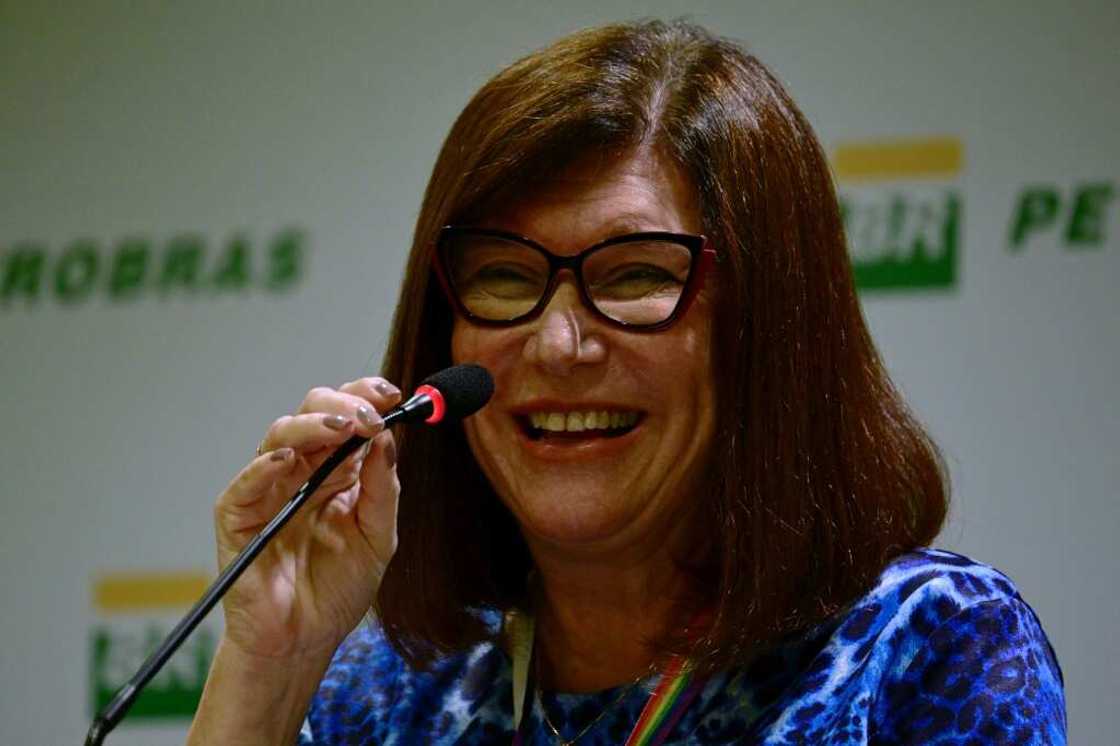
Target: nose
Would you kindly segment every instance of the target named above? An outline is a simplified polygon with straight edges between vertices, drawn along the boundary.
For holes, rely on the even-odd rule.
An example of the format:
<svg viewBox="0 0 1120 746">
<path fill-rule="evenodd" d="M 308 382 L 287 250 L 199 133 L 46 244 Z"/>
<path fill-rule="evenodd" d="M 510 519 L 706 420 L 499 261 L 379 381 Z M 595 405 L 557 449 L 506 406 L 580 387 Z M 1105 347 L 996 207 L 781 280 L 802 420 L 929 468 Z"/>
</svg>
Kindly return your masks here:
<svg viewBox="0 0 1120 746">
<path fill-rule="evenodd" d="M 560 282 L 541 315 L 532 322 L 533 328 L 524 345 L 523 354 L 526 361 L 543 368 L 553 375 L 569 375 L 579 366 L 603 362 L 606 357 L 606 349 L 602 338 L 596 331 L 577 289 L 571 280 Z"/>
</svg>

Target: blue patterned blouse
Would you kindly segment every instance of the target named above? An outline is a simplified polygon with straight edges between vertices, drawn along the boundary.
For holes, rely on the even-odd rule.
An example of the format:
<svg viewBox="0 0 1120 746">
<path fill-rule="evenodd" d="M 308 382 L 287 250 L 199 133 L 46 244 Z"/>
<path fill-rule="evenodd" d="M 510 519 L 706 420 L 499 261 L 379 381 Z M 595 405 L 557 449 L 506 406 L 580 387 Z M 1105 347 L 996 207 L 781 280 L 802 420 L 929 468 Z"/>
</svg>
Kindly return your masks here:
<svg viewBox="0 0 1120 746">
<path fill-rule="evenodd" d="M 844 614 L 743 669 L 730 670 L 710 679 L 665 742 L 676 744 L 1065 744 L 1066 724 L 1062 672 L 1036 616 L 1004 574 L 954 553 L 925 549 L 899 557 L 884 571 L 875 587 Z M 387 744 L 509 744 L 513 738 L 511 660 L 498 646 L 487 643 L 441 661 L 427 673 L 410 670 L 374 626 L 361 625 L 340 647 L 312 703 L 301 735 L 300 746 Z M 565 739 L 575 736 L 608 708 L 578 744 L 623 744 L 656 682 L 655 678 L 637 687 L 582 694 L 543 692 L 529 715 L 527 744 L 553 744 L 558 741 L 541 719 L 541 705 Z"/>
</svg>

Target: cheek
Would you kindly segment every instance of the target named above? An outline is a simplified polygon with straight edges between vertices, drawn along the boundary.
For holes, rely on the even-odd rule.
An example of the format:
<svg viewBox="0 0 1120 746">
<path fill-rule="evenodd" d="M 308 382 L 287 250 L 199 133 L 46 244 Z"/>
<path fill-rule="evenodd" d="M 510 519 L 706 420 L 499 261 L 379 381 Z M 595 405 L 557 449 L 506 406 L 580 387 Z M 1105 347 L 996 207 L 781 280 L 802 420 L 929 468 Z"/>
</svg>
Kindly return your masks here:
<svg viewBox="0 0 1120 746">
<path fill-rule="evenodd" d="M 694 439 L 707 445 L 714 432 L 719 403 L 718 398 L 711 310 L 707 303 L 698 303 L 682 321 L 680 328 L 672 329 L 672 338 L 662 340 L 659 348 L 653 354 L 657 356 L 650 362 L 650 370 L 656 371 L 657 383 L 663 390 L 666 401 L 672 401 L 670 408 L 674 417 L 692 429 Z"/>
<path fill-rule="evenodd" d="M 701 378 L 710 384 L 714 379 L 714 360 L 715 356 L 713 346 L 714 323 L 712 303 L 707 296 L 702 294 L 697 300 L 695 305 L 688 314 L 692 317 L 692 323 L 688 326 L 687 349 L 696 366 L 702 371 Z"/>
<path fill-rule="evenodd" d="M 494 406 L 508 387 L 508 377 L 505 370 L 514 357 L 502 351 L 503 334 L 499 331 L 480 328 L 456 318 L 454 323 L 451 340 L 451 358 L 453 364 L 476 363 L 486 368 L 494 378 L 495 394 L 491 404 L 463 422 L 464 432 L 471 450 L 482 465 L 485 460 L 478 455 L 486 452 L 486 443 L 494 439 L 497 428 L 496 420 L 500 407 Z"/>
<path fill-rule="evenodd" d="M 469 448 L 473 454 L 479 453 L 479 440 L 477 422 L 480 415 L 477 415 L 462 422 L 463 428 Z M 476 454 L 476 461 L 479 460 Z"/>
<path fill-rule="evenodd" d="M 514 335 L 510 330 L 482 328 L 456 318 L 451 335 L 451 356 L 453 364 L 468 363 L 478 363 L 487 368 L 492 374 L 497 375 L 497 365 L 506 363 L 511 357 L 509 351 L 516 349 Z"/>
<path fill-rule="evenodd" d="M 639 373 L 656 379 L 662 385 L 682 394 L 681 387 L 690 387 L 692 395 L 707 398 L 713 394 L 715 376 L 711 310 L 709 304 L 698 299 L 696 303 L 678 325 L 659 335 L 654 335 L 642 340 L 644 369 Z"/>
<path fill-rule="evenodd" d="M 469 354 L 471 346 L 471 328 L 466 326 L 462 320 L 456 317 L 453 326 L 451 338 L 451 359 L 453 364 L 460 364 L 464 362 L 468 362 L 472 360 Z"/>
<path fill-rule="evenodd" d="M 486 368 L 484 361 L 480 359 L 477 353 L 477 330 L 456 318 L 453 328 L 451 339 L 451 358 L 452 364 L 460 364 L 469 362 L 483 364 Z M 485 407 L 481 412 L 463 421 L 464 431 L 472 451 L 477 452 L 479 433 L 479 421 L 485 417 L 487 409 Z"/>
</svg>

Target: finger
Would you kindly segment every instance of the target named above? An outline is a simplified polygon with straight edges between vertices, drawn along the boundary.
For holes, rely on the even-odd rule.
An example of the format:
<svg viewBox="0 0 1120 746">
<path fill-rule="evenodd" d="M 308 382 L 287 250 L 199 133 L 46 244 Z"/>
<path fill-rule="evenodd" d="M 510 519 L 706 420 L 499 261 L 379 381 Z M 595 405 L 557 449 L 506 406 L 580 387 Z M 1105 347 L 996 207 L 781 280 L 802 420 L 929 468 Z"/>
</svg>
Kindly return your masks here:
<svg viewBox="0 0 1120 746">
<path fill-rule="evenodd" d="M 382 450 L 373 450 L 379 441 L 383 443 L 385 438 L 392 439 L 391 433 L 386 432 L 364 444 L 355 455 L 361 455 L 358 460 L 340 465 L 336 472 L 346 469 L 346 475 L 330 491 L 329 500 L 313 499 L 311 504 L 317 506 L 319 517 L 328 520 L 335 520 L 347 514 L 352 519 L 360 495 L 362 479 L 378 479 L 377 472 L 364 472 L 363 460 L 371 452 L 375 453 L 373 459 L 384 458 Z M 378 489 L 375 485 L 370 485 L 374 492 Z"/>
<path fill-rule="evenodd" d="M 392 432 L 386 431 L 373 439 L 369 457 L 363 462 L 360 478 L 361 487 L 356 508 L 359 527 L 382 562 L 388 562 L 396 548 L 397 536 L 397 515 L 399 502 L 400 486 L 396 470 L 396 447 Z"/>
<path fill-rule="evenodd" d="M 314 513 L 326 502 L 334 499 L 358 483 L 360 476 L 360 470 L 366 447 L 363 445 L 329 472 L 308 500 L 303 513 L 307 514 Z M 298 487 L 297 481 L 301 484 L 306 481 L 322 466 L 322 462 L 332 454 L 329 450 L 323 450 L 312 456 L 301 458 L 296 468 L 292 470 L 288 482 L 281 483 L 290 493 Z"/>
<path fill-rule="evenodd" d="M 309 391 L 296 414 L 325 413 L 341 416 L 355 421 L 355 433 L 371 438 L 383 429 L 383 422 L 376 405 L 370 406 L 371 402 L 360 396 L 323 387 L 318 387 Z"/>
<path fill-rule="evenodd" d="M 339 391 L 359 397 L 372 404 L 380 412 L 384 412 L 400 403 L 402 396 L 399 388 L 381 377 L 365 377 L 347 383 L 340 387 Z"/>
<path fill-rule="evenodd" d="M 220 549 L 224 547 L 234 550 L 240 549 L 240 542 L 236 537 L 246 530 L 258 527 L 269 520 L 281 508 L 284 497 L 272 487 L 290 473 L 297 461 L 294 451 L 289 448 L 282 448 L 263 455 L 252 460 L 230 483 L 215 503 L 214 513 Z"/>
<path fill-rule="evenodd" d="M 361 463 L 368 453 L 371 441 L 367 440 L 350 455 L 327 472 L 314 492 L 307 500 L 299 515 L 303 516 L 314 515 L 321 505 L 334 498 L 340 493 L 349 489 L 359 481 Z M 277 484 L 277 489 L 289 495 L 294 494 L 299 487 L 310 479 L 337 450 L 336 444 L 331 444 L 327 447 L 310 450 L 297 450 L 294 467 Z"/>
<path fill-rule="evenodd" d="M 347 440 L 359 430 L 359 422 L 344 415 L 332 413 L 315 412 L 281 417 L 274 421 L 268 430 L 262 444 L 262 450 L 272 450 L 285 447 L 292 448 L 301 453 L 307 453 L 339 445 Z"/>
<path fill-rule="evenodd" d="M 310 523 L 311 529 L 318 540 L 337 549 L 341 547 L 340 543 L 350 532 L 338 530 L 339 525 L 351 520 L 360 494 L 360 484 L 356 481 L 350 488 L 335 493 L 319 507 L 313 511 L 309 510 L 307 514 L 316 516 Z"/>
<path fill-rule="evenodd" d="M 260 499 L 262 495 L 275 481 L 288 473 L 296 462 L 292 448 L 281 448 L 263 454 L 250 461 L 231 481 L 224 492 L 219 496 L 218 505 L 230 508 L 242 508 L 250 506 Z"/>
</svg>

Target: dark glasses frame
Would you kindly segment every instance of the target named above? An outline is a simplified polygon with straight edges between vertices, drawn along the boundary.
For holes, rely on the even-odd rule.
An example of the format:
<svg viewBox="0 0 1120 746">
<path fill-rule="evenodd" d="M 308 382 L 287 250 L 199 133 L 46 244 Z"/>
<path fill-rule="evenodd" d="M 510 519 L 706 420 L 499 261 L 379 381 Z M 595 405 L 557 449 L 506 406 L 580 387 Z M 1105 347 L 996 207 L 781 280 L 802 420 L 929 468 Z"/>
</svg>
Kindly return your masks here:
<svg viewBox="0 0 1120 746">
<path fill-rule="evenodd" d="M 688 310 L 702 286 L 704 278 L 714 264 L 716 253 L 705 236 L 660 231 L 640 232 L 615 236 L 595 244 L 571 256 L 558 256 L 532 239 L 510 232 L 495 229 L 451 225 L 442 227 L 437 239 L 433 263 L 438 280 L 449 302 L 456 312 L 474 324 L 490 327 L 506 327 L 532 320 L 541 314 L 553 295 L 559 282 L 559 270 L 568 269 L 573 274 L 583 303 L 597 318 L 615 327 L 638 332 L 654 332 L 666 329 L 678 320 Z M 651 324 L 639 324 L 627 323 L 610 317 L 597 308 L 587 291 L 582 272 L 585 259 L 598 251 L 619 244 L 649 240 L 671 241 L 687 248 L 691 254 L 689 272 L 676 305 L 667 319 Z M 461 236 L 494 237 L 520 244 L 543 255 L 548 262 L 549 275 L 540 299 L 529 311 L 511 319 L 503 320 L 486 319 L 473 315 L 461 301 L 451 279 L 450 264 L 447 257 L 452 239 Z"/>
</svg>

